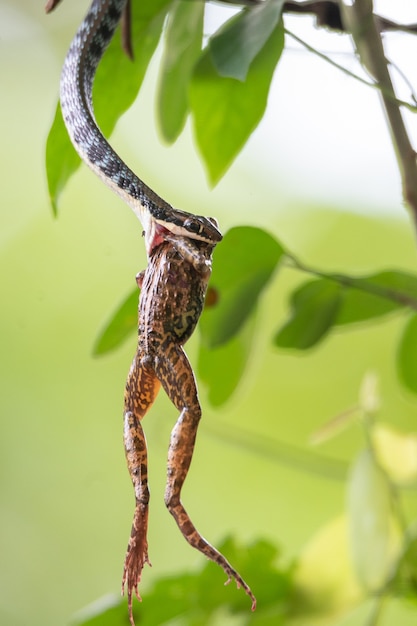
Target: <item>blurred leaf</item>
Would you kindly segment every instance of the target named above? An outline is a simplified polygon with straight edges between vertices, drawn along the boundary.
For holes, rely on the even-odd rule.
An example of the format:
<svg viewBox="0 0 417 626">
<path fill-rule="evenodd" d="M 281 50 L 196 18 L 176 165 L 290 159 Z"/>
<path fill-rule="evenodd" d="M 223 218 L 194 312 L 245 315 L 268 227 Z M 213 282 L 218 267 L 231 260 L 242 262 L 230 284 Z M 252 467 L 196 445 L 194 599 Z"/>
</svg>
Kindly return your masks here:
<svg viewBox="0 0 417 626">
<path fill-rule="evenodd" d="M 212 618 L 222 615 L 221 623 L 227 625 L 229 616 L 240 614 L 239 625 L 253 624 L 258 626 L 272 624 L 279 626 L 288 607 L 292 590 L 292 567 L 277 569 L 274 563 L 277 555 L 277 549 L 266 541 L 258 540 L 246 548 L 237 544 L 230 537 L 219 548 L 233 564 L 247 581 L 256 585 L 254 592 L 258 599 L 258 609 L 253 615 L 250 610 L 250 601 L 243 591 L 232 584 L 225 586 L 225 574 L 215 563 L 207 562 L 200 572 L 181 574 L 157 580 L 150 591 L 143 595 L 143 603 L 134 603 L 136 622 L 142 626 L 159 626 L 170 623 L 187 626 L 210 624 Z M 127 600 L 121 600 L 117 605 L 113 604 L 104 608 L 99 606 L 90 611 L 90 616 L 74 622 L 78 626 L 91 626 L 100 625 L 117 626 L 127 623 Z"/>
<path fill-rule="evenodd" d="M 359 414 L 359 406 L 354 406 L 334 416 L 329 420 L 328 420 L 312 434 L 309 441 L 311 445 L 319 445 L 335 437 L 343 431 L 355 421 L 357 421 Z"/>
<path fill-rule="evenodd" d="M 294 581 L 300 601 L 296 607 L 296 612 L 306 617 L 305 621 L 310 622 L 307 618 L 320 612 L 325 613 L 327 617 L 324 621 L 328 622 L 330 614 L 348 609 L 354 606 L 362 599 L 364 594 L 359 585 L 352 567 L 352 562 L 347 539 L 348 533 L 346 516 L 341 515 L 327 523 L 316 532 L 298 558 Z M 296 622 L 300 626 L 305 622 L 301 620 Z"/>
<path fill-rule="evenodd" d="M 329 331 L 334 323 L 342 301 L 340 284 L 326 279 L 320 279 L 305 283 L 299 288 L 293 292 L 291 299 L 291 317 L 278 332 L 274 340 L 276 346 L 301 350 L 310 348 L 319 342 Z"/>
<path fill-rule="evenodd" d="M 212 406 L 220 406 L 228 400 L 237 386 L 243 374 L 250 355 L 252 351 L 252 344 L 255 328 L 255 316 L 252 315 L 239 332 L 227 343 L 212 349 L 205 346 L 204 342 L 200 342 L 197 367 L 198 377 L 208 388 L 208 398 Z"/>
<path fill-rule="evenodd" d="M 417 601 L 417 537 L 411 537 L 399 561 L 396 574 L 393 582 L 390 588 L 394 593 L 406 597 L 411 600 Z"/>
<path fill-rule="evenodd" d="M 118 119 L 133 103 L 141 86 L 149 62 L 157 46 L 161 33 L 169 0 L 143 0 L 132 13 L 132 34 L 134 54 L 134 63 L 122 52 L 119 33 L 115 35 L 98 68 L 93 90 L 95 113 L 102 132 L 107 137 L 111 134 Z M 54 213 L 56 213 L 59 197 L 69 178 L 77 169 L 81 162 L 71 143 L 58 107 L 47 141 L 46 150 L 46 167 L 49 193 Z"/>
<path fill-rule="evenodd" d="M 343 291 L 343 301 L 336 318 L 334 322 L 335 325 L 345 325 L 358 323 L 381 317 L 399 309 L 401 305 L 386 298 L 378 295 L 357 289 L 346 287 Z"/>
<path fill-rule="evenodd" d="M 51 204 L 54 215 L 58 212 L 57 204 L 61 193 L 70 177 L 80 165 L 81 160 L 71 144 L 62 116 L 60 105 L 58 102 L 53 123 L 49 132 L 46 144 L 46 168 L 48 187 Z"/>
<path fill-rule="evenodd" d="M 379 380 L 377 374 L 372 371 L 367 371 L 362 380 L 359 393 L 359 406 L 364 414 L 368 417 L 375 417 L 381 406 L 381 398 L 379 386 Z"/>
<path fill-rule="evenodd" d="M 217 347 L 229 341 L 239 330 L 254 310 L 261 293 L 268 283 L 284 252 L 281 244 L 264 230 L 252 227 L 237 227 L 228 231 L 220 245 L 215 250 L 211 283 L 218 295 L 218 301 L 216 305 L 204 310 L 200 322 L 200 329 L 204 344 L 209 348 Z"/>
<path fill-rule="evenodd" d="M 341 325 L 359 322 L 382 316 L 405 306 L 413 306 L 417 309 L 417 275 L 394 270 L 389 270 L 362 278 L 347 277 L 349 281 L 344 281 L 345 277 L 341 277 L 341 284 L 345 284 L 343 303 L 339 311 L 335 324 Z"/>
<path fill-rule="evenodd" d="M 209 44 L 214 65 L 220 76 L 234 78 L 241 81 L 245 81 L 251 64 L 262 49 L 276 27 L 281 16 L 283 4 L 283 0 L 267 0 L 261 4 L 255 5 L 242 11 L 223 25 L 215 35 L 211 37 Z"/>
<path fill-rule="evenodd" d="M 130 623 L 127 614 L 127 604 L 125 599 L 121 600 L 120 597 L 111 596 L 107 596 L 99 599 L 79 612 L 70 622 L 71 626 L 125 626 Z M 134 607 L 134 617 L 137 619 L 136 607 Z"/>
<path fill-rule="evenodd" d="M 404 434 L 394 430 L 388 426 L 376 423 L 372 429 L 372 440 L 378 460 L 381 465 L 387 473 L 391 480 L 403 484 L 414 480 L 417 476 L 417 438 L 416 434 Z"/>
<path fill-rule="evenodd" d="M 200 53 L 202 45 L 204 8 L 204 2 L 190 2 L 188 0 L 175 2 L 170 13 L 166 32 L 164 53 L 161 64 L 160 80 L 157 101 L 157 109 L 162 133 L 165 140 L 171 143 L 176 140 L 183 129 L 188 111 L 188 86 L 192 71 Z"/>
<path fill-rule="evenodd" d="M 93 354 L 97 356 L 102 355 L 117 348 L 133 331 L 137 331 L 138 325 L 138 311 L 139 289 L 136 287 L 122 303 L 115 312 L 99 336 L 93 349 Z"/>
<path fill-rule="evenodd" d="M 250 65 L 245 83 L 232 78 L 219 76 L 212 59 L 210 49 L 206 48 L 196 66 L 190 85 L 190 102 L 197 144 L 207 168 L 210 180 L 214 185 L 223 176 L 258 124 L 265 112 L 270 84 L 284 45 L 284 36 L 281 21 L 274 29 L 268 40 Z"/>
<path fill-rule="evenodd" d="M 417 314 L 413 314 L 408 321 L 403 332 L 399 345 L 397 360 L 397 370 L 401 381 L 409 391 L 415 394 L 417 393 Z"/>
<path fill-rule="evenodd" d="M 366 589 L 370 591 L 376 591 L 384 584 L 391 570 L 395 555 L 395 536 L 393 531 L 392 508 L 390 485 L 385 474 L 377 464 L 371 451 L 366 449 L 359 454 L 353 466 L 348 486 L 348 497 L 347 501 L 350 531 L 350 543 L 352 551 L 352 560 L 359 579 Z"/>
</svg>

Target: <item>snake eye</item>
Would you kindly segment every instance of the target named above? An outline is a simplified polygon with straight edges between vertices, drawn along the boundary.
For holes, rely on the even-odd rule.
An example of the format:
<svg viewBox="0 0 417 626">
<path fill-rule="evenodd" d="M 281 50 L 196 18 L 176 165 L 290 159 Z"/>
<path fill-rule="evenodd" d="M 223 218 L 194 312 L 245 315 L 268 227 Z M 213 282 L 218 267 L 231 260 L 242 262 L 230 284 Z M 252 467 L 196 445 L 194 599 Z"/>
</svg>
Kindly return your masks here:
<svg viewBox="0 0 417 626">
<path fill-rule="evenodd" d="M 202 228 L 202 227 L 199 223 L 192 220 L 186 220 L 183 225 L 186 230 L 192 233 L 193 233 L 197 234 L 201 232 Z"/>
</svg>

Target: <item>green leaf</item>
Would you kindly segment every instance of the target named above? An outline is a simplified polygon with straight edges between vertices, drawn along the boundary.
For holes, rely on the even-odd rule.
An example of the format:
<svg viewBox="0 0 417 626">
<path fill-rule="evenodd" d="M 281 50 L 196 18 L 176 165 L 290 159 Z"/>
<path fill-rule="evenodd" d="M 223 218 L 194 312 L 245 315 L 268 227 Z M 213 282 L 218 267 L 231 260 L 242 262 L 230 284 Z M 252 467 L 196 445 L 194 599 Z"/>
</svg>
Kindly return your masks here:
<svg viewBox="0 0 417 626">
<path fill-rule="evenodd" d="M 342 301 L 340 284 L 326 279 L 320 279 L 305 283 L 299 288 L 293 292 L 291 299 L 291 317 L 278 332 L 274 339 L 274 344 L 282 348 L 289 348 L 303 350 L 313 347 L 328 333 L 335 321 Z"/>
<path fill-rule="evenodd" d="M 353 288 L 345 288 L 343 291 L 343 299 L 336 318 L 333 324 L 341 326 L 363 322 L 381 317 L 399 309 L 401 305 L 386 298 L 368 292 Z"/>
<path fill-rule="evenodd" d="M 372 452 L 367 449 L 360 453 L 353 466 L 348 486 L 348 511 L 350 527 L 350 541 L 353 563 L 359 579 L 366 588 L 371 591 L 376 591 L 382 586 L 391 570 L 393 560 L 392 507 L 390 486 L 385 474 L 376 463 Z"/>
<path fill-rule="evenodd" d="M 208 399 L 212 406 L 219 406 L 223 404 L 230 398 L 237 386 L 244 372 L 252 350 L 252 344 L 255 328 L 255 315 L 252 315 L 240 331 L 230 341 L 216 348 L 211 349 L 200 342 L 197 367 L 198 377 L 208 388 Z"/>
<path fill-rule="evenodd" d="M 241 81 L 245 81 L 251 64 L 268 40 L 280 20 L 283 6 L 283 0 L 268 0 L 262 3 L 243 10 L 224 24 L 210 40 L 210 48 L 214 65 L 220 76 L 234 78 Z"/>
<path fill-rule="evenodd" d="M 107 137 L 111 134 L 119 117 L 129 108 L 136 98 L 144 77 L 149 62 L 157 46 L 161 33 L 169 0 L 146 0 L 138 5 L 132 13 L 132 33 L 134 56 L 134 63 L 122 52 L 119 32 L 117 32 L 99 65 L 94 85 L 93 97 L 96 117 L 103 134 Z M 56 213 L 60 195 L 70 177 L 78 168 L 81 162 L 70 141 L 58 106 L 54 121 L 48 136 L 46 148 L 46 167 L 49 193 L 54 213 Z"/>
<path fill-rule="evenodd" d="M 62 116 L 60 105 L 58 102 L 52 125 L 47 138 L 46 147 L 46 168 L 48 189 L 52 208 L 54 215 L 57 215 L 58 209 L 57 204 L 60 196 L 68 180 L 80 165 L 80 158 L 74 149 L 70 141 Z"/>
<path fill-rule="evenodd" d="M 327 277 L 307 282 L 293 292 L 291 300 L 291 317 L 277 334 L 274 341 L 281 348 L 306 349 L 312 347 L 326 335 L 335 326 L 345 326 L 374 319 L 404 308 L 417 308 L 417 275 L 393 270 L 389 270 L 368 276 L 359 278 L 337 274 L 328 274 Z"/>
<path fill-rule="evenodd" d="M 416 602 L 417 598 L 417 538 L 410 535 L 408 542 L 399 561 L 396 574 L 393 582 L 390 586 L 390 589 L 396 594 L 407 597 L 407 598 Z"/>
<path fill-rule="evenodd" d="M 121 600 L 120 597 L 112 596 L 106 596 L 98 600 L 78 613 L 70 622 L 71 626 L 125 626 L 129 623 L 128 616 L 128 612 L 126 600 Z M 136 606 L 134 606 L 134 616 L 137 620 Z"/>
<path fill-rule="evenodd" d="M 341 325 L 360 322 L 383 316 L 401 308 L 411 306 L 417 309 L 417 275 L 393 270 L 389 270 L 362 278 L 341 277 L 342 283 L 344 278 L 346 286 L 344 293 L 343 303 L 334 324 Z"/>
<path fill-rule="evenodd" d="M 211 51 L 207 48 L 203 53 L 194 71 L 190 85 L 190 101 L 195 135 L 198 147 L 206 166 L 211 183 L 216 184 L 227 170 L 260 121 L 266 109 L 268 93 L 274 71 L 280 57 L 284 43 L 284 35 L 281 21 L 275 28 L 262 49 L 251 64 L 245 82 L 219 75 L 213 62 Z"/>
<path fill-rule="evenodd" d="M 405 326 L 398 348 L 397 363 L 397 369 L 400 380 L 408 390 L 415 394 L 417 393 L 417 314 L 413 314 Z"/>
<path fill-rule="evenodd" d="M 273 545 L 263 540 L 256 541 L 247 547 L 237 544 L 234 540 L 229 538 L 218 547 L 237 569 L 249 584 L 253 583 L 258 600 L 258 608 L 253 615 L 250 611 L 250 601 L 242 589 L 238 590 L 235 585 L 225 586 L 225 575 L 221 568 L 211 562 L 206 562 L 202 569 L 194 573 L 183 573 L 157 580 L 149 592 L 143 595 L 143 600 L 141 604 L 134 602 L 134 608 L 136 623 L 142 626 L 159 626 L 173 622 L 186 626 L 194 626 L 212 623 L 236 624 L 236 615 L 242 625 L 249 623 L 260 626 L 280 626 L 283 622 L 283 617 L 288 608 L 293 588 L 293 570 L 292 566 L 277 568 L 275 564 L 277 551 Z M 75 626 L 121 626 L 128 623 L 126 599 L 122 599 L 117 603 L 113 601 L 101 601 L 83 611 L 83 615 L 71 623 Z"/>
<path fill-rule="evenodd" d="M 138 289 L 137 288 L 129 294 L 129 295 L 117 309 L 99 336 L 93 349 L 93 355 L 99 356 L 111 351 L 118 347 L 133 331 L 137 331 L 138 321 L 138 299 L 139 301 Z"/>
<path fill-rule="evenodd" d="M 204 9 L 204 2 L 176 1 L 171 11 L 166 31 L 164 55 L 162 59 L 159 86 L 157 98 L 157 110 L 161 129 L 164 139 L 171 143 L 177 139 L 184 126 L 188 112 L 188 85 L 194 66 L 201 51 L 203 31 Z"/>
<path fill-rule="evenodd" d="M 217 292 L 218 302 L 213 306 L 204 310 L 200 322 L 200 329 L 205 347 L 212 348 L 222 345 L 236 335 L 254 310 L 261 293 L 271 278 L 284 252 L 280 243 L 265 231 L 252 227 L 237 227 L 228 231 L 220 245 L 215 249 L 213 264 L 213 272 L 210 285 Z"/>
</svg>

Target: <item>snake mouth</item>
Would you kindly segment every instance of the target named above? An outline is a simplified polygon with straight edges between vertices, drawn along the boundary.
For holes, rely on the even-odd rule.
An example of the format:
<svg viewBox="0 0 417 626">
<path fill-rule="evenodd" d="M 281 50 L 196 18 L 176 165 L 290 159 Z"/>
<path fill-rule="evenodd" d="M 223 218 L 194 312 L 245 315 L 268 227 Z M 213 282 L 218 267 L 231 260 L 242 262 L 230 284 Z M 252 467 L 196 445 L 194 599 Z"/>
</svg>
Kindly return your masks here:
<svg viewBox="0 0 417 626">
<path fill-rule="evenodd" d="M 151 218 L 150 222 L 144 232 L 145 236 L 145 244 L 148 257 L 150 256 L 156 247 L 167 241 L 167 236 L 171 235 L 170 231 L 162 225 Z"/>
</svg>

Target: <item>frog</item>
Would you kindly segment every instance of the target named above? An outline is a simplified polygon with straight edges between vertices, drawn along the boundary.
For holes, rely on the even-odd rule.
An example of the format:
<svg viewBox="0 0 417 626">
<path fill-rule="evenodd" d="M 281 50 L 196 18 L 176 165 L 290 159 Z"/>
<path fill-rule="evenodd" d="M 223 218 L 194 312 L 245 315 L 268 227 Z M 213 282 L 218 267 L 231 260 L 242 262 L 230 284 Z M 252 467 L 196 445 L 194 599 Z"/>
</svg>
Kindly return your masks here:
<svg viewBox="0 0 417 626">
<path fill-rule="evenodd" d="M 181 491 L 189 470 L 194 451 L 198 427 L 202 414 L 195 375 L 183 346 L 192 335 L 202 312 L 212 267 L 212 253 L 217 242 L 193 240 L 166 232 L 152 248 L 146 269 L 135 277 L 140 290 L 139 309 L 139 327 L 137 348 L 127 378 L 124 399 L 124 445 L 128 468 L 135 494 L 135 507 L 133 521 L 124 564 L 122 590 L 127 589 L 130 623 L 134 626 L 132 607 L 133 592 L 140 601 L 139 586 L 144 565 L 149 563 L 147 535 L 149 503 L 148 467 L 147 446 L 142 420 L 151 407 L 161 387 L 179 412 L 179 416 L 172 430 L 168 450 L 166 487 L 164 497 L 165 505 L 175 520 L 180 531 L 188 543 L 222 568 L 228 577 L 226 583 L 235 580 L 238 587 L 242 587 L 252 600 L 252 611 L 256 606 L 256 599 L 248 585 L 222 554 L 200 534 L 183 505 L 181 498 Z"/>
</svg>

